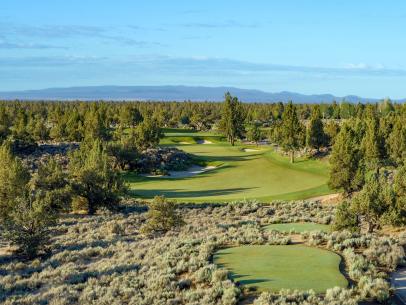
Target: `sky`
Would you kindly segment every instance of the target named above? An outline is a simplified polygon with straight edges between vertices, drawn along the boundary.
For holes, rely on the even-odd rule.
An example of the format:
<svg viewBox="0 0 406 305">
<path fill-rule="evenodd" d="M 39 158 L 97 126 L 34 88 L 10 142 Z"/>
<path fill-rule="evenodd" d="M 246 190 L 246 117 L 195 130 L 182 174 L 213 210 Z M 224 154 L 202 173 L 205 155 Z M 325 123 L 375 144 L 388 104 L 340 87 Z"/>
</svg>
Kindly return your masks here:
<svg viewBox="0 0 406 305">
<path fill-rule="evenodd" d="M 163 85 L 230 86 L 275 92 L 292 91 L 307 94 L 331 93 L 340 96 L 352 94 L 377 98 L 406 98 L 406 1 L 402 0 L 278 0 L 224 0 L 186 1 L 96 0 L 0 0 L 0 91 L 6 91 L 58 87 L 112 85 Z"/>
</svg>

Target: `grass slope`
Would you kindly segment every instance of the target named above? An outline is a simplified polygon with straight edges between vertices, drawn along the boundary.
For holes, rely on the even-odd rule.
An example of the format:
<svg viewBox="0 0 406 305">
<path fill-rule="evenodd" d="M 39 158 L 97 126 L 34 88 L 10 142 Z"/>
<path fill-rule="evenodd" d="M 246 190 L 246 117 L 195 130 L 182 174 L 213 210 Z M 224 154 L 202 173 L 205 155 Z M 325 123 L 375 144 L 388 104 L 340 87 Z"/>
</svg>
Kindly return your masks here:
<svg viewBox="0 0 406 305">
<path fill-rule="evenodd" d="M 197 156 L 200 162 L 210 165 L 217 165 L 217 169 L 193 177 L 174 179 L 140 177 L 132 173 L 127 173 L 125 177 L 135 197 L 150 198 L 156 195 L 164 195 L 169 198 L 185 201 L 198 202 L 228 201 L 246 198 L 249 199 L 270 200 L 278 199 L 289 200 L 303 199 L 326 194 L 331 192 L 326 184 L 328 176 L 328 166 L 326 162 L 298 159 L 296 163 L 291 164 L 288 159 L 273 152 L 270 147 L 251 148 L 260 150 L 252 152 L 244 152 L 241 147 L 234 147 L 222 141 L 220 136 L 213 133 L 210 137 L 205 134 L 182 132 L 184 133 L 167 133 L 161 144 L 175 146 Z M 210 141 L 214 144 L 196 144 L 197 139 L 205 139 Z M 187 142 L 192 144 L 178 144 Z"/>
<path fill-rule="evenodd" d="M 300 245 L 276 246 L 261 246 L 253 245 L 225 249 L 218 251 L 213 258 L 215 263 L 226 268 L 231 272 L 234 279 L 244 285 L 257 287 L 261 291 L 267 290 L 276 292 L 284 288 L 303 290 L 312 289 L 318 293 L 325 292 L 325 290 L 336 286 L 343 287 L 347 287 L 348 283 L 344 276 L 339 272 L 339 266 L 341 258 L 336 254 L 332 252 Z"/>
<path fill-rule="evenodd" d="M 265 226 L 266 231 L 267 230 L 275 230 L 281 232 L 289 232 L 293 231 L 298 233 L 305 232 L 317 231 L 330 232 L 331 230 L 330 226 L 321 224 L 313 223 L 282 223 L 280 224 L 273 224 Z"/>
</svg>

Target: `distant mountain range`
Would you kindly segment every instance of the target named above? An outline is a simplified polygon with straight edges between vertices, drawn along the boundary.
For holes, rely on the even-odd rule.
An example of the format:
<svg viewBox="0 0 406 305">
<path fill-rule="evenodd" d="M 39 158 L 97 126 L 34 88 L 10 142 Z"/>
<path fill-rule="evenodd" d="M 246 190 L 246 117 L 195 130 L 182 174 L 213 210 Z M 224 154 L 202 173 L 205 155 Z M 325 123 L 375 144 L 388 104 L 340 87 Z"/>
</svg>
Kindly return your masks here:
<svg viewBox="0 0 406 305">
<path fill-rule="evenodd" d="M 292 101 L 296 103 L 319 103 L 345 100 L 352 103 L 363 102 L 375 102 L 381 100 L 377 98 L 367 98 L 351 95 L 339 97 L 329 94 L 306 95 L 288 91 L 273 93 L 257 90 L 247 89 L 243 89 L 232 87 L 211 87 L 189 86 L 87 86 L 84 87 L 54 88 L 35 90 L 0 92 L 0 99 L 43 100 L 143 100 L 166 101 L 183 101 L 187 100 L 196 101 L 222 101 L 227 91 L 236 96 L 244 102 L 258 102 L 262 103 L 271 102 L 283 102 Z M 405 102 L 406 99 L 402 99 L 395 102 Z"/>
</svg>

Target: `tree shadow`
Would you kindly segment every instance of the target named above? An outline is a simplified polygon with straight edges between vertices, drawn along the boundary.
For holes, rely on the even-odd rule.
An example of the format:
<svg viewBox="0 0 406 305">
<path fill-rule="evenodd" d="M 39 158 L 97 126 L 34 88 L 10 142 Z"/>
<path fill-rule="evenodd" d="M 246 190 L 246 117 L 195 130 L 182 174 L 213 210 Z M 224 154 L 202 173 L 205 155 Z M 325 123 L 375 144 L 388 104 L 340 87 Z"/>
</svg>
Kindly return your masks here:
<svg viewBox="0 0 406 305">
<path fill-rule="evenodd" d="M 220 189 L 204 190 L 192 191 L 188 191 L 184 189 L 161 189 L 143 190 L 141 197 L 151 198 L 157 195 L 163 195 L 168 198 L 177 198 L 202 197 L 219 196 L 231 194 L 239 193 L 255 188 L 249 188 L 245 187 L 243 188 L 236 188 Z M 137 192 L 137 190 L 131 190 L 129 195 L 136 196 L 141 196 Z"/>
</svg>

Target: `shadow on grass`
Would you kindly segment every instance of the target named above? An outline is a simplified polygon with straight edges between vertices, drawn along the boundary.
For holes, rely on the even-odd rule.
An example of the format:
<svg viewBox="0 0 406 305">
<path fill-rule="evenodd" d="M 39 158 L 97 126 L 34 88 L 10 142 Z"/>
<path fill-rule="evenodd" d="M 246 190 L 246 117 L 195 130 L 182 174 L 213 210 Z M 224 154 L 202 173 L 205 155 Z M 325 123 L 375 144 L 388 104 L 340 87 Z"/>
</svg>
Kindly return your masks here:
<svg viewBox="0 0 406 305">
<path fill-rule="evenodd" d="M 227 189 L 201 190 L 197 191 L 187 191 L 183 189 L 162 189 L 144 190 L 141 194 L 136 191 L 138 190 L 131 190 L 130 193 L 131 196 L 138 197 L 138 196 L 146 198 L 151 198 L 157 195 L 163 195 L 169 198 L 180 198 L 199 197 L 218 196 L 231 194 L 240 193 L 254 188 L 229 188 Z"/>
</svg>

